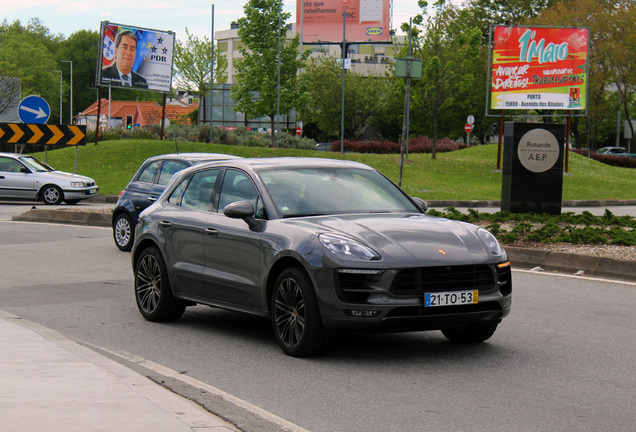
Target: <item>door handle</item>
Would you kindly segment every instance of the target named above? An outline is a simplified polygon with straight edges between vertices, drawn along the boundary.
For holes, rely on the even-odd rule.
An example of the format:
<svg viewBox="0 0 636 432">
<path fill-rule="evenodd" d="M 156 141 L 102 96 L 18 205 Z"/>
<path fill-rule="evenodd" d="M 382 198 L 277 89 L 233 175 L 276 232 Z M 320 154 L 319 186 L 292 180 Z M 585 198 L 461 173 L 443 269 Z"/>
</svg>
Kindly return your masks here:
<svg viewBox="0 0 636 432">
<path fill-rule="evenodd" d="M 218 231 L 216 229 L 212 228 L 209 228 L 205 229 L 206 234 L 213 236 L 218 234 Z"/>
<path fill-rule="evenodd" d="M 157 197 L 155 196 L 148 196 L 147 201 L 151 202 L 155 202 L 157 199 Z"/>
<path fill-rule="evenodd" d="M 172 225 L 172 223 L 168 221 L 161 221 L 160 224 L 162 227 L 167 228 L 171 227 Z"/>
<path fill-rule="evenodd" d="M 4 176 L 0 176 L 0 179 L 5 179 L 5 177 Z"/>
</svg>

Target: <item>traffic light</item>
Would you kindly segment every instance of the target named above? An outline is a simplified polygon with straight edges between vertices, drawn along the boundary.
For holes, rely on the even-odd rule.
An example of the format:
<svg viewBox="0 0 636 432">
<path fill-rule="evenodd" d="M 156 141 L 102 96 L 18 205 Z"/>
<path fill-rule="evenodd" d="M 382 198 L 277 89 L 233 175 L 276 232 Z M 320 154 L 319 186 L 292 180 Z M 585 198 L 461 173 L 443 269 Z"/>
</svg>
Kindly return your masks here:
<svg viewBox="0 0 636 432">
<path fill-rule="evenodd" d="M 126 118 L 126 127 L 127 129 L 131 129 L 133 124 L 133 116 L 131 115 L 127 115 Z"/>
</svg>

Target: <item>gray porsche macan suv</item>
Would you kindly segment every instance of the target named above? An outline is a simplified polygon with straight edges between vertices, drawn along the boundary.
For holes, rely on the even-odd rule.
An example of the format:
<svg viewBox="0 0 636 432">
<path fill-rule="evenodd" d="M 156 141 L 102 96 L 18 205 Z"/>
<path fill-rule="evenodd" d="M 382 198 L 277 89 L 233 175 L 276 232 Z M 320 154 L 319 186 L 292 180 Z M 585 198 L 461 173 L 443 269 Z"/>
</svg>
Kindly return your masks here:
<svg viewBox="0 0 636 432">
<path fill-rule="evenodd" d="M 426 216 L 426 204 L 421 199 L 411 198 L 378 171 L 359 163 L 317 158 L 233 159 L 195 166 L 177 173 L 160 199 L 141 214 L 132 254 L 136 303 L 142 315 L 152 322 L 178 319 L 189 305 L 200 304 L 269 317 L 278 343 L 285 353 L 297 357 L 319 353 L 325 349 L 332 333 L 344 331 L 406 331 L 441 330 L 449 340 L 457 342 L 480 342 L 489 338 L 510 310 L 512 291 L 511 272 L 507 254 L 491 232 L 471 224 Z"/>
</svg>

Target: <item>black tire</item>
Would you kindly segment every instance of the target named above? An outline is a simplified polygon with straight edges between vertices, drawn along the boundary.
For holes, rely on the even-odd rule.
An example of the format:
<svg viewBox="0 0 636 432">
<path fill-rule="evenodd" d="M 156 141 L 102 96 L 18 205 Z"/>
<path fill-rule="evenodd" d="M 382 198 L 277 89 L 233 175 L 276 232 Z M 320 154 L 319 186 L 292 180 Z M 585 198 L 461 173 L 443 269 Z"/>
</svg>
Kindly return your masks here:
<svg viewBox="0 0 636 432">
<path fill-rule="evenodd" d="M 56 205 L 61 203 L 64 199 L 64 195 L 61 189 L 54 185 L 46 185 L 41 192 L 41 198 L 44 203 L 48 205 Z"/>
<path fill-rule="evenodd" d="M 443 335 L 450 341 L 456 343 L 477 343 L 482 342 L 488 339 L 493 335 L 497 328 L 498 324 L 497 322 L 482 322 L 473 324 L 463 327 L 442 329 Z"/>
<path fill-rule="evenodd" d="M 184 313 L 186 305 L 173 297 L 165 264 L 159 251 L 153 247 L 147 247 L 140 255 L 135 267 L 135 296 L 137 305 L 140 312 L 147 320 L 154 322 L 159 322 L 176 320 Z"/>
<path fill-rule="evenodd" d="M 122 251 L 131 251 L 134 241 L 134 225 L 130 217 L 127 214 L 123 213 L 118 215 L 113 223 L 113 236 L 116 246 Z"/>
<path fill-rule="evenodd" d="M 322 325 L 319 308 L 313 286 L 309 277 L 302 268 L 296 267 L 284 270 L 277 278 L 271 300 L 271 320 L 276 339 L 282 350 L 288 355 L 296 357 L 303 357 L 318 354 L 324 351 L 329 343 L 329 339 Z"/>
</svg>

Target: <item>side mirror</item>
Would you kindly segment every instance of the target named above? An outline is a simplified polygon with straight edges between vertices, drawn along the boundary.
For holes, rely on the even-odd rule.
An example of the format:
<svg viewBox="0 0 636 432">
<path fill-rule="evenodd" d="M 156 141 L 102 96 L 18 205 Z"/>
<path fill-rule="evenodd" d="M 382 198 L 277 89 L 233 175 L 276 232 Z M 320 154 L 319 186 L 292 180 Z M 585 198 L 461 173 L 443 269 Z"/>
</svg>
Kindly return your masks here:
<svg viewBox="0 0 636 432">
<path fill-rule="evenodd" d="M 32 172 L 27 168 L 25 167 L 22 167 L 21 169 L 20 167 L 20 172 L 23 173 L 28 174 Z"/>
<path fill-rule="evenodd" d="M 254 217 L 254 209 L 250 203 L 246 201 L 238 201 L 227 205 L 223 210 L 224 215 L 230 218 L 237 219 L 243 219 L 248 225 L 252 230 L 258 226 L 258 223 Z"/>
<path fill-rule="evenodd" d="M 428 205 L 426 201 L 420 198 L 416 197 L 412 197 L 412 199 L 416 204 L 422 211 L 424 213 L 426 213 L 428 209 Z"/>
</svg>

